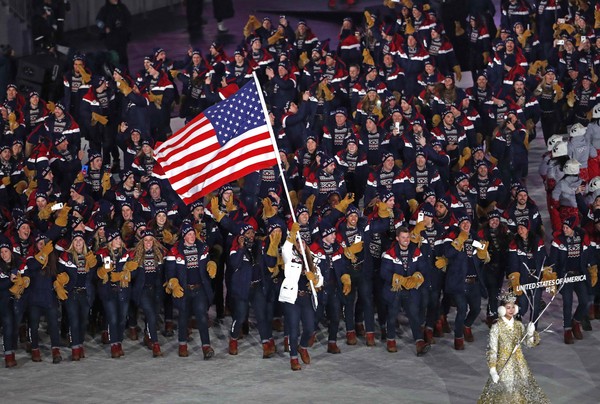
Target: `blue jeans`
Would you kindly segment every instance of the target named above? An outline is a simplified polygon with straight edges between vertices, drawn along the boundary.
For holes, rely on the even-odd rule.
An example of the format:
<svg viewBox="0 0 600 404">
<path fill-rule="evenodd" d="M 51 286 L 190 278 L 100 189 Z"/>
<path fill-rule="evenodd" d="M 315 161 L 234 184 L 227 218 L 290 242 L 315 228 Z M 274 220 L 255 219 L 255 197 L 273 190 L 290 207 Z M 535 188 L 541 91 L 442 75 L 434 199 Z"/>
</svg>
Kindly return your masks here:
<svg viewBox="0 0 600 404">
<path fill-rule="evenodd" d="M 68 299 L 64 302 L 67 313 L 72 343 L 72 347 L 77 347 L 83 344 L 88 322 L 90 307 L 86 289 L 76 289 L 69 292 Z"/>
<path fill-rule="evenodd" d="M 414 340 L 423 339 L 423 331 L 421 328 L 420 314 L 421 310 L 420 303 L 420 299 L 421 291 L 415 289 L 411 290 L 403 290 L 394 294 L 394 300 L 388 304 L 387 331 L 387 339 L 394 340 L 396 336 L 396 321 L 399 310 L 402 307 L 408 318 Z"/>
<path fill-rule="evenodd" d="M 328 321 L 328 342 L 336 342 L 340 319 L 340 309 L 341 305 L 340 300 L 340 296 L 336 284 L 328 283 L 327 287 L 322 292 L 318 294 L 319 302 L 315 317 L 315 330 L 319 322 L 326 313 Z"/>
<path fill-rule="evenodd" d="M 245 321 L 248 314 L 249 306 L 251 303 L 257 322 L 257 326 L 262 343 L 268 341 L 272 336 L 271 322 L 267 322 L 267 302 L 266 297 L 263 292 L 261 283 L 259 282 L 250 287 L 249 298 L 247 300 L 234 297 L 233 300 L 234 307 L 233 320 L 230 332 L 230 338 L 238 339 L 240 335 L 242 325 Z"/>
<path fill-rule="evenodd" d="M 111 291 L 106 299 L 103 300 L 103 305 L 106 319 L 108 326 L 109 338 L 110 344 L 121 343 L 123 339 L 123 336 L 126 325 L 129 304 L 129 300 L 120 298 L 119 293 Z"/>
<path fill-rule="evenodd" d="M 140 306 L 144 314 L 146 325 L 146 330 L 150 336 L 150 340 L 154 343 L 158 342 L 157 324 L 158 310 L 162 289 L 152 286 L 144 286 L 140 301 Z"/>
<path fill-rule="evenodd" d="M 472 284 L 466 284 L 465 293 L 454 293 L 449 295 L 454 299 L 457 308 L 457 312 L 454 327 L 455 338 L 464 338 L 464 327 L 471 327 L 474 322 L 480 313 L 481 309 L 481 294 L 479 282 Z"/>
<path fill-rule="evenodd" d="M 588 304 L 588 291 L 586 282 L 565 283 L 560 292 L 563 298 L 563 327 L 566 329 L 571 329 L 573 320 L 582 321 L 587 314 Z M 578 299 L 578 304 L 574 314 L 572 310 L 573 304 L 573 295 L 574 291 Z"/>
<path fill-rule="evenodd" d="M 51 340 L 51 347 L 60 347 L 60 336 L 58 324 L 58 304 L 54 303 L 46 307 L 39 306 L 33 304 L 29 306 L 29 319 L 30 327 L 31 347 L 35 349 L 39 348 L 39 326 L 40 318 L 42 314 L 46 317 L 47 322 Z"/>
<path fill-rule="evenodd" d="M 13 305 L 13 300 L 9 294 L 7 290 L 6 293 L 0 296 L 0 316 L 2 324 L 3 332 L 4 353 L 11 353 L 15 349 L 14 338 L 13 336 L 15 332 Z"/>
<path fill-rule="evenodd" d="M 289 335 L 290 357 L 296 357 L 298 354 L 298 338 L 300 330 L 300 321 L 302 321 L 302 334 L 300 338 L 300 346 L 304 347 L 308 347 L 308 341 L 314 330 L 315 314 L 311 301 L 312 297 L 309 293 L 303 296 L 298 296 L 294 304 L 284 303 L 285 315 L 287 328 L 289 331 Z"/>
<path fill-rule="evenodd" d="M 192 290 L 185 288 L 182 305 L 179 310 L 178 329 L 178 340 L 180 344 L 185 344 L 188 339 L 188 322 L 189 318 L 192 314 L 195 315 L 197 327 L 199 332 L 202 344 L 204 347 L 210 345 L 210 339 L 208 329 L 208 324 L 207 315 L 208 307 L 207 298 L 200 286 L 199 288 Z"/>
<path fill-rule="evenodd" d="M 360 303 L 364 316 L 365 326 L 366 332 L 374 332 L 374 322 L 373 299 L 371 280 L 366 279 L 362 270 L 360 271 L 354 271 L 351 275 L 352 288 L 350 294 L 347 295 L 345 299 L 345 319 L 347 331 L 354 331 L 355 327 L 355 300 L 358 293 L 358 300 Z"/>
</svg>

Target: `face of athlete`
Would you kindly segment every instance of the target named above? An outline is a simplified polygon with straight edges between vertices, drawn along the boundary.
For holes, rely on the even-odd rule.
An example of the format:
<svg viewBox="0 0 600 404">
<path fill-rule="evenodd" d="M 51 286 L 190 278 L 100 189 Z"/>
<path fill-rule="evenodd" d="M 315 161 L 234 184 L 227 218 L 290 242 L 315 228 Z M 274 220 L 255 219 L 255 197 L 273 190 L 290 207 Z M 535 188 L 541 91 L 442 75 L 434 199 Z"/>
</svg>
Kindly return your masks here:
<svg viewBox="0 0 600 404">
<path fill-rule="evenodd" d="M 153 245 L 154 237 L 152 236 L 145 236 L 143 239 L 143 240 L 144 249 L 147 251 L 152 249 Z M 191 235 L 191 232 L 190 233 Z"/>
<path fill-rule="evenodd" d="M 355 213 L 353 213 L 349 215 L 346 220 L 349 226 L 354 227 L 356 227 L 358 220 L 358 215 Z"/>
<path fill-rule="evenodd" d="M 193 245 L 195 241 L 196 237 L 196 236 L 194 231 L 190 231 L 186 233 L 184 237 L 184 243 L 188 245 Z"/>
<path fill-rule="evenodd" d="M 529 231 L 528 231 L 527 227 L 526 227 L 522 225 L 518 225 L 517 232 L 519 236 L 523 239 L 526 239 L 528 236 Z"/>
<path fill-rule="evenodd" d="M 347 117 L 343 114 L 338 113 L 338 114 L 335 115 L 336 126 L 343 126 L 346 122 Z"/>
<path fill-rule="evenodd" d="M 393 157 L 388 157 L 383 163 L 383 168 L 388 172 L 392 170 L 394 166 L 394 161 Z"/>
<path fill-rule="evenodd" d="M 18 229 L 17 233 L 19 237 L 21 240 L 25 240 L 29 237 L 31 233 L 31 229 L 29 225 L 30 224 L 24 224 Z"/>
<path fill-rule="evenodd" d="M 356 143 L 351 142 L 347 144 L 347 149 L 350 154 L 356 154 L 358 148 L 356 144 Z"/>
<path fill-rule="evenodd" d="M 486 87 L 488 82 L 487 80 L 488 79 L 483 76 L 479 76 L 477 79 L 477 84 L 479 88 L 484 88 Z"/>
<path fill-rule="evenodd" d="M 574 231 L 572 228 L 565 224 L 563 224 L 562 229 L 563 230 L 563 234 L 567 237 L 572 237 L 574 233 Z"/>
<path fill-rule="evenodd" d="M 469 233 L 471 228 L 471 222 L 468 220 L 464 220 L 460 222 L 459 226 L 461 230 L 467 233 Z"/>
<path fill-rule="evenodd" d="M 415 161 L 418 168 L 421 169 L 425 167 L 426 163 L 426 158 L 422 155 L 418 155 Z"/>
<path fill-rule="evenodd" d="M 525 192 L 519 192 L 517 195 L 517 203 L 522 206 L 526 204 L 528 199 L 528 194 Z"/>
<path fill-rule="evenodd" d="M 488 224 L 491 229 L 495 229 L 499 227 L 500 221 L 500 219 L 495 217 L 491 219 L 489 219 Z"/>
<path fill-rule="evenodd" d="M 309 214 L 305 212 L 301 213 L 298 218 L 298 222 L 300 225 L 304 225 L 308 224 L 309 218 Z"/>
<path fill-rule="evenodd" d="M 77 237 L 73 240 L 72 244 L 73 243 L 74 250 L 79 254 L 83 253 L 83 248 L 85 243 L 82 237 Z"/>
<path fill-rule="evenodd" d="M 396 237 L 396 239 L 401 249 L 406 250 L 408 247 L 410 243 L 410 233 L 406 232 L 400 232 Z"/>
<path fill-rule="evenodd" d="M 161 190 L 159 185 L 157 184 L 155 184 L 150 187 L 149 192 L 152 199 L 159 199 L 161 196 Z"/>
<path fill-rule="evenodd" d="M 132 209 L 128 206 L 123 206 L 121 210 L 122 216 L 124 220 L 132 220 L 133 216 L 133 212 Z"/>
<path fill-rule="evenodd" d="M 113 250 L 121 248 L 123 244 L 122 240 L 120 236 L 117 236 L 116 238 L 112 240 L 109 244 L 111 248 Z"/>
<path fill-rule="evenodd" d="M 392 196 L 385 202 L 387 207 L 391 209 L 393 209 L 395 205 L 395 198 L 396 197 Z"/>
<path fill-rule="evenodd" d="M 4 262 L 8 263 L 11 262 L 12 257 L 12 253 L 10 249 L 4 247 L 0 249 L 0 256 Z"/>
<path fill-rule="evenodd" d="M 167 220 L 167 216 L 165 213 L 161 212 L 156 215 L 156 222 L 159 226 L 163 226 L 166 224 Z"/>
<path fill-rule="evenodd" d="M 447 209 L 445 205 L 440 202 L 436 202 L 434 209 L 435 208 L 436 217 L 440 218 L 445 216 L 447 213 Z"/>
<path fill-rule="evenodd" d="M 335 233 L 331 233 L 333 234 L 329 234 L 325 237 L 323 239 L 324 242 L 330 245 L 333 244 L 336 238 L 336 237 Z"/>
<path fill-rule="evenodd" d="M 349 71 L 349 76 L 353 79 L 355 79 L 359 77 L 360 71 L 358 67 L 356 66 L 350 66 Z M 384 63 L 385 61 L 385 56 L 384 58 Z"/>
</svg>

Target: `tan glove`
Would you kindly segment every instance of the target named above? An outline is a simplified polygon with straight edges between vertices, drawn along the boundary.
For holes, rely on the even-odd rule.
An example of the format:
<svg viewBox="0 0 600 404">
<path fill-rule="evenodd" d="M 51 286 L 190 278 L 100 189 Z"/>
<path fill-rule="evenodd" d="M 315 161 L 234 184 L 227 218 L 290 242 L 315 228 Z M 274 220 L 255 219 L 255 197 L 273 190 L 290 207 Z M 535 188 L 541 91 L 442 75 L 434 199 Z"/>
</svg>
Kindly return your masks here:
<svg viewBox="0 0 600 404">
<path fill-rule="evenodd" d="M 350 193 L 347 193 L 345 197 L 335 206 L 335 209 L 342 213 L 345 213 L 349 205 L 353 202 L 354 202 L 354 195 Z"/>
<path fill-rule="evenodd" d="M 379 202 L 377 203 L 378 209 L 377 213 L 379 217 L 382 218 L 387 218 L 391 217 L 393 213 L 391 208 L 389 208 L 385 202 Z"/>
<path fill-rule="evenodd" d="M 467 232 L 461 231 L 457 237 L 452 241 L 452 246 L 458 251 L 462 251 L 464 246 L 464 242 L 468 239 L 469 235 Z"/>
<path fill-rule="evenodd" d="M 35 254 L 34 258 L 41 264 L 43 268 L 45 268 L 48 262 L 48 257 L 49 255 L 54 249 L 52 241 L 48 241 L 37 254 Z"/>
<path fill-rule="evenodd" d="M 157 109 L 161 109 L 162 108 L 162 104 L 163 96 L 162 94 L 155 95 L 151 93 L 148 93 L 149 97 L 149 100 L 154 104 Z"/>
<path fill-rule="evenodd" d="M 25 191 L 25 195 L 29 198 L 32 192 L 37 189 L 37 179 L 34 178 L 29 181 L 29 184 L 26 190 Z"/>
<path fill-rule="evenodd" d="M 355 254 L 347 247 L 344 248 L 344 253 L 345 257 L 351 261 L 352 263 L 356 263 L 357 262 L 357 258 Z"/>
<path fill-rule="evenodd" d="M 367 65 L 368 66 L 373 66 L 375 65 L 374 60 L 368 48 L 364 48 L 362 53 L 363 59 L 363 64 Z"/>
<path fill-rule="evenodd" d="M 596 286 L 598 279 L 598 269 L 597 265 L 593 265 L 588 268 L 590 275 L 591 286 L 594 287 Z"/>
<path fill-rule="evenodd" d="M 98 268 L 97 273 L 98 278 L 102 280 L 104 285 L 108 282 L 109 278 L 109 273 L 113 271 L 114 270 L 114 266 L 112 264 L 107 268 L 103 265 Z"/>
<path fill-rule="evenodd" d="M 165 285 L 165 290 L 168 294 L 172 294 L 172 296 L 176 298 L 180 298 L 184 296 L 184 291 L 179 282 L 177 278 L 171 278 Z"/>
<path fill-rule="evenodd" d="M 424 281 L 424 277 L 421 273 L 417 271 L 412 275 L 406 278 L 405 284 L 405 288 L 410 290 L 411 289 L 417 289 L 422 285 Z"/>
<path fill-rule="evenodd" d="M 277 43 L 280 40 L 286 37 L 278 29 L 272 36 L 268 38 L 267 43 L 268 41 L 268 45 L 273 45 Z"/>
<path fill-rule="evenodd" d="M 470 159 L 472 155 L 472 152 L 470 148 L 468 147 L 466 147 L 463 149 L 462 156 L 465 160 L 465 161 Z"/>
<path fill-rule="evenodd" d="M 454 21 L 455 27 L 455 36 L 458 37 L 459 37 L 465 34 L 465 31 L 461 25 L 459 21 Z"/>
<path fill-rule="evenodd" d="M 295 209 L 299 203 L 297 192 L 293 190 L 290 190 L 289 192 L 289 196 L 292 203 L 292 208 Z"/>
<path fill-rule="evenodd" d="M 171 245 L 175 244 L 176 240 L 177 239 L 175 235 L 168 230 L 167 229 L 163 229 L 162 234 L 164 243 Z"/>
<path fill-rule="evenodd" d="M 23 294 L 25 289 L 29 286 L 30 282 L 30 278 L 26 276 L 22 276 L 21 274 L 17 274 L 15 279 L 13 280 L 13 284 L 14 285 L 9 288 L 10 293 L 17 299 L 19 299 L 22 295 Z"/>
<path fill-rule="evenodd" d="M 509 281 L 510 281 L 510 285 L 514 293 L 518 296 L 522 295 L 523 291 L 519 289 L 520 283 L 520 273 L 516 272 L 512 272 L 508 277 Z"/>
<path fill-rule="evenodd" d="M 278 212 L 277 208 L 272 205 L 272 202 L 270 198 L 266 197 L 262 200 L 263 211 L 262 214 L 263 221 L 264 220 L 271 218 L 277 214 Z"/>
<path fill-rule="evenodd" d="M 426 225 L 424 221 L 420 221 L 422 222 L 417 222 L 415 226 L 413 228 L 410 234 L 410 241 L 416 244 L 420 247 L 422 240 L 421 232 L 426 228 Z"/>
<path fill-rule="evenodd" d="M 85 67 L 81 66 L 79 66 L 78 69 L 78 71 L 82 78 L 82 82 L 85 84 L 89 84 L 91 80 L 91 74 L 86 71 Z"/>
<path fill-rule="evenodd" d="M 267 255 L 273 257 L 277 257 L 279 253 L 279 245 L 281 241 L 282 233 L 278 232 L 272 232 L 269 236 L 269 246 L 267 250 Z"/>
<path fill-rule="evenodd" d="M 52 113 L 54 112 L 55 108 L 55 103 L 51 101 L 48 101 L 46 104 L 46 106 L 49 112 Z"/>
<path fill-rule="evenodd" d="M 438 114 L 434 114 L 431 121 L 432 122 L 432 126 L 435 127 L 439 126 L 439 125 L 441 122 L 441 116 Z"/>
<path fill-rule="evenodd" d="M 343 295 L 346 296 L 351 292 L 351 278 L 349 274 L 343 274 L 340 279 L 343 286 L 342 291 Z"/>
<path fill-rule="evenodd" d="M 551 267 L 548 266 L 543 268 L 542 273 L 542 280 L 543 282 L 548 281 L 554 281 L 554 283 L 556 283 L 557 278 L 557 274 L 553 271 Z M 549 287 L 549 291 L 553 296 L 557 293 L 557 289 L 555 284 L 554 285 Z"/>
<path fill-rule="evenodd" d="M 484 247 L 481 249 L 476 249 L 476 256 L 486 264 L 490 262 L 491 258 L 488 249 L 489 245 L 489 241 L 484 241 L 483 244 Z"/>
<path fill-rule="evenodd" d="M 291 227 L 290 231 L 288 233 L 287 241 L 288 241 L 293 244 L 296 242 L 297 238 L 297 234 L 300 229 L 300 227 L 299 223 L 295 222 L 294 222 Z"/>
<path fill-rule="evenodd" d="M 59 212 L 54 223 L 58 226 L 62 227 L 66 227 L 68 222 L 68 215 L 71 209 L 71 207 L 67 205 L 64 205 L 62 209 Z"/>
<path fill-rule="evenodd" d="M 69 278 L 68 273 L 64 272 L 58 274 L 55 281 L 53 283 L 54 289 L 56 293 L 59 300 L 63 300 L 63 301 L 67 299 L 68 292 L 65 289 L 65 285 L 69 282 Z"/>
<path fill-rule="evenodd" d="M 48 220 L 50 217 L 52 213 L 52 206 L 54 206 L 55 202 L 51 202 L 53 203 L 49 203 L 43 208 L 38 212 L 38 218 L 41 220 Z"/>
<path fill-rule="evenodd" d="M 462 78 L 462 72 L 460 66 L 461 65 L 455 65 L 453 68 L 454 74 L 455 72 L 456 80 L 460 82 Z"/>
<path fill-rule="evenodd" d="M 126 80 L 122 79 L 121 79 L 117 82 L 117 86 L 120 92 L 126 97 L 132 92 L 132 88 L 129 85 Z"/>
<path fill-rule="evenodd" d="M 20 195 L 27 189 L 28 185 L 27 181 L 23 180 L 20 180 L 22 181 L 17 182 L 14 186 L 15 191 Z"/>
<path fill-rule="evenodd" d="M 401 275 L 397 274 L 394 273 L 392 277 L 392 283 L 391 290 L 395 292 L 403 290 L 403 288 L 406 289 L 407 282 L 407 278 Z"/>
<path fill-rule="evenodd" d="M 302 52 L 299 57 L 298 66 L 300 69 L 304 69 L 303 68 L 310 60 L 308 57 L 306 50 L 305 52 Z"/>
<path fill-rule="evenodd" d="M 445 256 L 437 256 L 436 259 L 434 266 L 444 272 L 446 272 L 447 266 L 449 261 L 448 260 Z"/>
<path fill-rule="evenodd" d="M 555 92 L 556 93 L 553 101 L 556 103 L 562 99 L 564 95 L 564 93 L 562 87 L 558 84 L 554 84 L 553 88 Z"/>
<path fill-rule="evenodd" d="M 313 209 L 316 196 L 313 194 L 308 197 L 305 204 L 309 213 L 309 216 L 312 216 Z"/>
<path fill-rule="evenodd" d="M 482 54 L 483 62 L 486 66 L 488 63 L 489 59 L 490 55 L 489 57 L 489 52 L 483 52 Z"/>
<path fill-rule="evenodd" d="M 363 251 L 364 242 L 362 240 L 349 246 L 347 248 L 350 252 L 354 254 L 358 254 L 359 252 Z"/>
<path fill-rule="evenodd" d="M 234 198 L 232 196 L 226 204 L 226 208 L 227 212 L 229 212 L 236 211 L 238 208 L 234 202 Z"/>
<path fill-rule="evenodd" d="M 4 186 L 8 186 L 11 183 L 10 176 L 5 176 L 3 177 L 2 178 L 2 183 Z"/>
<path fill-rule="evenodd" d="M 306 278 L 314 284 L 312 285 L 316 285 L 318 282 L 318 275 L 311 271 L 306 271 L 305 274 Z"/>
<path fill-rule="evenodd" d="M 219 209 L 219 202 L 218 197 L 214 196 L 211 200 L 211 204 L 210 209 L 211 213 L 214 218 L 216 222 L 220 222 L 222 219 L 226 214 Z"/>
<path fill-rule="evenodd" d="M 575 98 L 575 93 L 576 92 L 572 91 L 567 95 L 566 100 L 567 98 L 567 105 L 572 108 L 574 107 L 576 99 Z"/>
<path fill-rule="evenodd" d="M 209 276 L 212 279 L 214 279 L 216 275 L 217 271 L 217 265 L 214 261 L 210 260 L 212 261 L 208 261 L 206 268 Z"/>
<path fill-rule="evenodd" d="M 320 83 L 318 88 L 322 91 L 324 100 L 326 101 L 332 101 L 335 97 L 335 96 L 327 84 L 323 81 Z"/>
<path fill-rule="evenodd" d="M 91 123 L 93 125 L 97 124 L 95 123 L 100 123 L 101 125 L 106 126 L 108 122 L 108 118 L 106 116 L 98 114 L 99 113 L 92 112 Z"/>
<path fill-rule="evenodd" d="M 254 15 L 250 15 L 248 20 L 245 26 L 244 27 L 243 32 L 244 38 L 247 38 L 254 34 L 255 30 L 261 27 L 261 23 L 258 20 Z"/>
<path fill-rule="evenodd" d="M 371 29 L 374 25 L 375 23 L 375 19 L 374 19 L 369 11 L 365 10 L 364 13 L 365 20 L 367 27 L 367 28 Z"/>
<path fill-rule="evenodd" d="M 101 181 L 102 191 L 103 189 L 103 195 L 108 191 L 110 190 L 112 186 L 111 183 L 111 174 L 108 172 L 104 172 Z"/>
<path fill-rule="evenodd" d="M 123 270 L 129 272 L 135 271 L 139 266 L 138 262 L 136 261 L 130 260 L 125 263 L 124 266 Z"/>
<path fill-rule="evenodd" d="M 417 209 L 419 205 L 416 199 L 411 199 L 407 201 L 411 213 L 414 213 Z"/>
<path fill-rule="evenodd" d="M 88 271 L 93 268 L 97 265 L 97 259 L 96 254 L 92 251 L 90 250 L 85 256 L 85 267 L 86 271 Z"/>
<path fill-rule="evenodd" d="M 278 275 L 280 271 L 279 269 L 279 265 L 275 265 L 274 267 L 268 267 L 269 272 L 272 274 L 271 277 L 272 278 L 276 278 Z"/>
</svg>

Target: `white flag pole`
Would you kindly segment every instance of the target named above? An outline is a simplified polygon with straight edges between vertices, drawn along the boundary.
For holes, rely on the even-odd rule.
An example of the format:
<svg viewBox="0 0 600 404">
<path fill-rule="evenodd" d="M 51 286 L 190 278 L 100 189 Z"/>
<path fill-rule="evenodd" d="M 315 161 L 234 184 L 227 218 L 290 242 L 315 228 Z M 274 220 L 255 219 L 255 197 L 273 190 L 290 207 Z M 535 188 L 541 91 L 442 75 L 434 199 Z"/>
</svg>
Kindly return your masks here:
<svg viewBox="0 0 600 404">
<path fill-rule="evenodd" d="M 290 208 L 291 215 L 293 222 L 297 222 L 297 220 L 292 202 L 290 197 L 286 179 L 283 172 L 279 149 L 276 140 L 267 110 L 263 95 L 261 86 L 255 71 L 252 74 L 256 85 L 262 108 L 273 146 L 275 150 L 277 164 L 287 200 Z M 316 310 L 318 300 L 316 291 L 313 282 L 309 281 L 313 298 L 313 305 Z M 308 264 L 308 262 L 304 248 L 300 248 L 305 268 L 310 271 L 311 269 Z M 299 232 L 298 231 L 297 236 L 300 245 L 302 245 L 303 241 Z"/>
</svg>

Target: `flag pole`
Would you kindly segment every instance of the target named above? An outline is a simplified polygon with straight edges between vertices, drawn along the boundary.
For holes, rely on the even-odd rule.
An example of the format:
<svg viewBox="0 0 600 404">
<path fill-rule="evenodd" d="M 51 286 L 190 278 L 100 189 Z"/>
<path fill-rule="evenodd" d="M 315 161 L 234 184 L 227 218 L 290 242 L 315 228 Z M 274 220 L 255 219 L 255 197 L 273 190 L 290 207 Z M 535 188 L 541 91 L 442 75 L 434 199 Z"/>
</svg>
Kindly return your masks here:
<svg viewBox="0 0 600 404">
<path fill-rule="evenodd" d="M 262 110 L 265 118 L 272 144 L 275 150 L 277 164 L 287 201 L 290 208 L 291 215 L 293 222 L 297 222 L 297 220 L 292 202 L 290 196 L 287 182 L 282 169 L 282 163 L 279 150 L 267 110 L 265 101 L 263 95 L 261 86 L 255 71 L 253 71 L 252 74 L 257 88 Z M 317 300 L 317 294 L 313 282 L 309 280 L 309 282 L 313 296 L 313 304 L 316 310 Z M 301 253 L 305 266 L 308 270 L 312 271 L 308 264 L 308 262 L 304 248 L 301 248 Z M 300 233 L 297 233 L 297 241 L 302 242 Z"/>
</svg>

